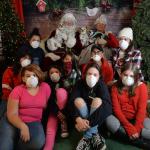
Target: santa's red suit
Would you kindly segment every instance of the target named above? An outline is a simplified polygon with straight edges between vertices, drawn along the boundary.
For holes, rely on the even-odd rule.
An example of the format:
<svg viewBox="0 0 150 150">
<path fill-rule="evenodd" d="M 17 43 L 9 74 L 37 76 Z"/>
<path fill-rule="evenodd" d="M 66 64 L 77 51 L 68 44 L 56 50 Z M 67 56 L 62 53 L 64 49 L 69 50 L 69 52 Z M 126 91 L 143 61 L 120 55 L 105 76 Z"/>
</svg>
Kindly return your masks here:
<svg viewBox="0 0 150 150">
<path fill-rule="evenodd" d="M 56 63 L 61 65 L 62 63 L 62 59 L 65 54 L 67 51 L 71 51 L 77 56 L 79 56 L 80 53 L 83 48 L 84 44 L 81 41 L 80 32 L 77 31 L 76 24 L 76 20 L 74 16 L 72 14 L 68 13 L 63 16 L 60 22 L 60 27 L 59 27 L 51 33 L 50 37 L 46 40 L 45 44 L 45 48 L 47 52 L 45 59 L 44 66 L 44 70 L 48 70 L 49 65 Z M 67 20 L 70 23 L 69 21 L 71 21 L 71 25 L 67 26 L 68 25 L 64 25 L 64 21 L 66 24 Z"/>
</svg>

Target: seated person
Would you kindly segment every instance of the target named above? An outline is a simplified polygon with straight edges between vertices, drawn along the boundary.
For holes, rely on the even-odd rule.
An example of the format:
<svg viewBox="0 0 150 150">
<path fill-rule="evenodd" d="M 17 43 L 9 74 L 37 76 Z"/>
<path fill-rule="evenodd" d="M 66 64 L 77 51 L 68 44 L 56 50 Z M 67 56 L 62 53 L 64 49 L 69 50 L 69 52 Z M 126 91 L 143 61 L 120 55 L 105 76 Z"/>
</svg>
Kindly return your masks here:
<svg viewBox="0 0 150 150">
<path fill-rule="evenodd" d="M 63 70 L 62 77 L 63 85 L 66 90 L 67 90 L 70 95 L 71 92 L 73 87 L 77 81 L 78 80 L 80 79 L 81 75 L 81 73 L 78 67 L 77 61 L 73 53 L 71 52 L 67 52 L 62 59 Z"/>
<path fill-rule="evenodd" d="M 136 67 L 132 64 L 125 64 L 121 70 L 120 78 L 118 81 L 112 88 L 111 94 L 112 98 L 112 103 L 114 115 L 109 116 L 106 120 L 106 123 L 109 130 L 118 138 L 125 137 L 130 140 L 130 142 L 139 146 L 143 148 L 150 149 L 150 118 L 146 118 L 146 108 L 148 97 L 147 87 L 144 83 L 140 81 L 139 77 L 139 68 Z"/>
<path fill-rule="evenodd" d="M 22 54 L 16 57 L 15 60 L 14 64 L 11 66 L 7 67 L 3 74 L 2 81 L 2 100 L 0 104 L 0 119 L 6 111 L 8 98 L 9 95 L 13 89 L 15 87 L 21 83 L 20 74 L 20 72 L 22 68 L 27 66 L 27 65 L 31 64 L 32 59 L 30 55 L 27 53 L 22 53 Z"/>
<path fill-rule="evenodd" d="M 19 55 L 23 53 L 29 53 L 31 55 L 32 59 L 32 64 L 36 64 L 40 66 L 41 67 L 43 67 L 43 62 L 45 54 L 42 48 L 39 47 L 40 45 L 41 38 L 38 28 L 34 28 L 32 32 L 31 32 L 29 36 L 29 41 L 28 39 L 27 43 L 23 44 L 19 49 L 17 53 Z"/>
<path fill-rule="evenodd" d="M 70 112 L 75 122 L 75 126 L 78 132 L 84 132 L 83 137 L 79 142 L 76 148 L 76 150 L 83 150 L 92 148 L 95 150 L 104 149 L 102 150 L 106 149 L 105 141 L 103 137 L 98 133 L 98 125 L 99 127 L 103 123 L 107 116 L 111 115 L 111 102 L 108 90 L 106 86 L 102 80 L 100 78 L 101 74 L 100 73 L 100 68 L 98 64 L 94 63 L 90 63 L 86 68 L 85 75 L 84 79 L 78 81 L 73 89 L 70 99 L 70 104 L 71 110 Z"/>
<path fill-rule="evenodd" d="M 49 70 L 48 73 L 48 77 L 47 82 L 50 86 L 52 91 L 51 97 L 49 99 L 47 107 L 44 113 L 43 119 L 45 124 L 47 124 L 46 131 L 46 142 L 44 148 L 44 150 L 53 150 L 55 141 L 55 138 L 57 131 L 59 121 L 61 125 L 61 137 L 64 138 L 68 137 L 69 133 L 68 134 L 68 129 L 66 120 L 65 111 L 65 107 L 68 99 L 68 95 L 66 90 L 63 87 L 63 85 L 61 75 L 61 69 L 57 66 L 59 65 L 52 65 Z"/>
<path fill-rule="evenodd" d="M 9 96 L 7 110 L 7 117 L 8 118 L 4 117 L 0 120 L 0 150 L 9 150 L 13 149 L 22 150 L 29 150 L 33 149 L 36 150 L 40 150 L 43 146 L 45 142 L 45 137 L 43 128 L 41 123 L 42 113 L 43 109 L 46 107 L 47 103 L 49 97 L 51 92 L 50 88 L 48 84 L 43 82 L 43 73 L 39 67 L 40 66 L 34 65 L 36 64 L 32 64 L 25 67 L 21 70 L 21 78 L 22 84 L 15 87 L 12 91 Z"/>
<path fill-rule="evenodd" d="M 91 59 L 88 63 L 88 64 L 91 63 L 94 61 L 95 62 L 100 66 L 101 70 L 101 74 L 103 79 L 105 83 L 105 84 L 110 85 L 111 85 L 113 78 L 113 69 L 111 65 L 107 60 L 104 55 L 103 49 L 102 47 L 97 45 L 93 45 L 91 49 Z M 83 64 L 82 67 L 82 76 L 83 78 L 85 74 L 84 72 L 87 65 L 87 64 Z"/>
<path fill-rule="evenodd" d="M 132 28 L 128 27 L 123 28 L 121 31 L 120 31 L 118 35 L 119 41 L 119 48 L 114 48 L 112 52 L 112 63 L 115 75 L 114 76 L 116 80 L 119 79 L 120 74 L 121 70 L 121 69 L 124 65 L 124 64 L 128 63 L 132 63 L 133 64 L 139 68 L 141 68 L 142 57 L 141 52 L 140 50 L 134 48 L 133 41 L 133 32 Z M 140 71 L 140 75 L 142 80 L 143 80 L 143 76 L 141 70 Z"/>
<path fill-rule="evenodd" d="M 75 17 L 72 13 L 67 13 L 63 15 L 60 21 L 58 28 L 51 33 L 50 37 L 46 40 L 45 45 L 45 49 L 47 50 L 47 54 L 46 55 L 44 65 L 45 63 L 45 70 L 47 70 L 46 65 L 48 66 L 52 64 L 53 63 L 57 62 L 57 64 L 61 64 L 61 60 L 64 56 L 67 51 L 71 51 L 74 54 L 78 56 L 79 56 L 80 53 L 84 45 L 81 43 L 80 34 L 78 30 L 77 29 L 77 21 Z"/>
</svg>

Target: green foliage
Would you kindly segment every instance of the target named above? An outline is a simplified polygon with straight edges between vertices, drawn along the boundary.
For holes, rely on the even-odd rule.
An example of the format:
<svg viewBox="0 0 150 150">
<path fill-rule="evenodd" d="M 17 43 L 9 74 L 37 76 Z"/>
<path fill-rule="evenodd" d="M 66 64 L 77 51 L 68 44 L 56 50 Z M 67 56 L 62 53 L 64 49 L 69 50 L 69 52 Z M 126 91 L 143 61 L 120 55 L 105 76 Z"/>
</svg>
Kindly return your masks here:
<svg viewBox="0 0 150 150">
<path fill-rule="evenodd" d="M 134 34 L 134 43 L 137 47 L 141 49 L 142 54 L 143 58 L 143 64 L 142 68 L 144 75 L 145 79 L 150 81 L 150 8 L 150 1 L 148 0 L 143 0 L 139 5 L 137 9 L 137 12 L 135 17 L 133 17 L 132 22 Z"/>
<path fill-rule="evenodd" d="M 17 15 L 16 15 L 14 10 L 12 9 L 11 0 L 1 0 L 0 3 L 0 28 L 2 40 L 3 52 L 4 58 L 5 56 L 6 63 L 12 63 L 14 56 L 16 51 L 20 45 L 25 39 L 25 37 L 20 33 L 23 33 L 24 29 L 23 25 L 21 24 Z"/>
</svg>

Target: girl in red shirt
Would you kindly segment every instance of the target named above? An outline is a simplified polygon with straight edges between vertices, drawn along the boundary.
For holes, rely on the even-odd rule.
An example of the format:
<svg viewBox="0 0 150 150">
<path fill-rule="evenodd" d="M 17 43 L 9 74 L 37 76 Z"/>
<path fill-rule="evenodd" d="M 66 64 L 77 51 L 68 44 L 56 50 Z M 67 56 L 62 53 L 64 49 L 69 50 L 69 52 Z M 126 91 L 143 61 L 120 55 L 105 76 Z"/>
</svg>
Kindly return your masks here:
<svg viewBox="0 0 150 150">
<path fill-rule="evenodd" d="M 127 135 L 128 139 L 132 141 L 135 144 L 139 144 L 136 146 L 141 146 L 150 149 L 150 119 L 146 117 L 146 108 L 148 96 L 147 87 L 144 83 L 139 81 L 139 69 L 132 64 L 126 64 L 122 69 L 119 81 L 112 88 L 111 93 L 112 99 L 112 103 L 114 115 L 109 116 L 106 120 L 106 123 L 109 130 L 113 133 L 117 135 Z M 142 142 L 143 138 L 145 140 Z M 146 143 L 148 142 L 149 144 Z"/>
</svg>

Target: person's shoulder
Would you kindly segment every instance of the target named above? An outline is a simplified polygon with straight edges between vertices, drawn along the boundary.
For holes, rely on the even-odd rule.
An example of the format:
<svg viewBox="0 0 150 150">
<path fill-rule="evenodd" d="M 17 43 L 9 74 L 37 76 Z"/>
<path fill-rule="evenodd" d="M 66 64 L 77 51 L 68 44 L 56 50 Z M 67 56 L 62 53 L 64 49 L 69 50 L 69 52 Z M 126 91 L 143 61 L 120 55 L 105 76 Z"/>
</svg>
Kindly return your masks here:
<svg viewBox="0 0 150 150">
<path fill-rule="evenodd" d="M 50 88 L 50 85 L 48 83 L 44 82 L 43 81 L 40 85 L 40 87 L 45 88 Z"/>
<path fill-rule="evenodd" d="M 146 83 L 142 82 L 139 82 L 137 86 L 137 88 L 144 89 L 148 88 L 147 87 Z"/>
<path fill-rule="evenodd" d="M 12 78 L 10 77 L 14 76 L 13 69 L 13 67 L 9 66 L 11 67 L 7 67 L 4 71 L 3 76 L 3 78 L 7 77 Z"/>
<path fill-rule="evenodd" d="M 17 85 L 16 88 L 15 86 L 13 90 L 19 92 L 25 90 L 26 90 L 26 88 L 24 84 L 19 84 L 21 85 Z"/>
<path fill-rule="evenodd" d="M 13 73 L 13 67 L 12 66 L 8 66 L 5 70 L 4 72 Z"/>
</svg>

